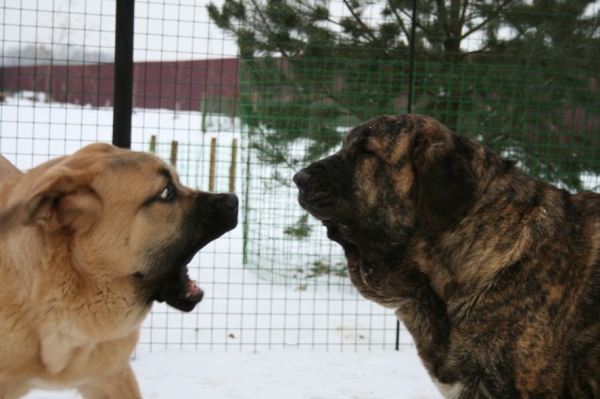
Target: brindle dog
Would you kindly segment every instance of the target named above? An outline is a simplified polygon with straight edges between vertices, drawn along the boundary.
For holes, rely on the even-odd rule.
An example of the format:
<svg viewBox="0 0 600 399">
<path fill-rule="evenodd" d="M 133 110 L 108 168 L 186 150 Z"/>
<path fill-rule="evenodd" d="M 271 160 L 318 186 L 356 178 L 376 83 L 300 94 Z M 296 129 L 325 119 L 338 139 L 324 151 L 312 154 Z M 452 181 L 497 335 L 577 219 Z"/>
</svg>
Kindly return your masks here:
<svg viewBox="0 0 600 399">
<path fill-rule="evenodd" d="M 600 398 L 600 195 L 590 192 L 573 195 L 552 185 L 529 177 L 511 161 L 505 160 L 474 141 L 452 132 L 432 118 L 420 115 L 378 116 L 346 134 L 340 151 L 307 167 L 293 177 L 299 189 L 299 204 L 326 226 L 328 237 L 343 246 L 351 280 L 362 295 L 386 307 L 393 308 L 414 338 L 420 356 L 432 379 L 447 398 Z"/>
</svg>

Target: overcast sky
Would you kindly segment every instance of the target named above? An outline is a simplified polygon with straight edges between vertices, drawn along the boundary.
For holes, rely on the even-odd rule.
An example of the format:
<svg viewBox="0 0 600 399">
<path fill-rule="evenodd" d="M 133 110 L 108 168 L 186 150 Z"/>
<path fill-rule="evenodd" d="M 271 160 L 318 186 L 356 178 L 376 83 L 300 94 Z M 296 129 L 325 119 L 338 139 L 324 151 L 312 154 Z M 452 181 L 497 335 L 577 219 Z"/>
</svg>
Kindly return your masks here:
<svg viewBox="0 0 600 399">
<path fill-rule="evenodd" d="M 113 53 L 115 38 L 115 16 L 116 0 L 0 0 L 0 19 L 2 23 L 0 34 L 1 52 L 5 53 L 15 49 L 30 46 L 41 47 L 45 50 L 53 49 L 55 53 L 65 53 L 65 49 L 70 46 L 78 47 L 85 46 L 87 52 Z M 206 7 L 210 0 L 136 0 L 136 10 L 134 48 L 134 61 L 182 60 L 237 57 L 237 47 L 232 37 L 227 36 L 209 20 Z M 338 18 L 348 14 L 341 0 L 333 0 L 329 3 L 331 15 Z M 463 50 L 476 50 L 480 46 L 482 37 L 480 32 L 463 41 Z M 376 4 L 366 9 L 363 15 L 366 19 L 379 19 L 380 5 Z M 589 6 L 586 14 L 590 15 L 597 12 L 600 5 L 596 2 Z M 508 37 L 512 34 L 505 29 L 500 36 Z M 217 4 L 221 4 L 223 0 L 212 0 Z"/>
<path fill-rule="evenodd" d="M 86 46 L 88 51 L 113 52 L 115 37 L 115 16 L 116 0 L 0 0 L 0 19 L 2 23 L 0 38 L 4 50 L 34 45 L 46 48 L 52 47 L 56 50 L 69 46 Z M 134 57 L 135 61 L 152 60 L 177 60 L 234 57 L 238 54 L 234 39 L 225 37 L 221 30 L 209 21 L 206 9 L 207 0 L 136 0 L 135 19 Z"/>
</svg>

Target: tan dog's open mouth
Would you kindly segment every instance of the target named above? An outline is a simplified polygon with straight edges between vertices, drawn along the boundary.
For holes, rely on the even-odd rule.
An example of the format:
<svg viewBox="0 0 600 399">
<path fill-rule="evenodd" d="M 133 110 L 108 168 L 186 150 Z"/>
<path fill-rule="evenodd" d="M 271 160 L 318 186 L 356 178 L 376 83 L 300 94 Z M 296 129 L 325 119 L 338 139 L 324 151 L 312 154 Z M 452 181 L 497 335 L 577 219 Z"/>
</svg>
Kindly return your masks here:
<svg viewBox="0 0 600 399">
<path fill-rule="evenodd" d="M 154 255 L 152 261 L 154 265 L 153 269 L 157 272 L 158 276 L 148 279 L 154 282 L 149 284 L 151 291 L 150 301 L 166 302 L 169 306 L 185 312 L 191 311 L 202 300 L 204 293 L 195 280 L 191 279 L 188 274 L 188 265 L 199 251 L 211 242 L 237 226 L 238 200 L 234 194 L 223 194 L 199 193 L 196 205 L 182 229 L 181 239 L 175 239 L 170 246 L 153 251 Z M 139 275 L 140 279 L 145 279 L 144 275 Z"/>
<path fill-rule="evenodd" d="M 179 310 L 187 312 L 193 310 L 196 305 L 203 299 L 204 293 L 195 280 L 191 280 L 188 274 L 188 268 L 185 266 L 180 269 L 178 275 L 174 275 L 168 276 L 151 299 L 160 302 L 165 302 L 170 306 Z"/>
</svg>

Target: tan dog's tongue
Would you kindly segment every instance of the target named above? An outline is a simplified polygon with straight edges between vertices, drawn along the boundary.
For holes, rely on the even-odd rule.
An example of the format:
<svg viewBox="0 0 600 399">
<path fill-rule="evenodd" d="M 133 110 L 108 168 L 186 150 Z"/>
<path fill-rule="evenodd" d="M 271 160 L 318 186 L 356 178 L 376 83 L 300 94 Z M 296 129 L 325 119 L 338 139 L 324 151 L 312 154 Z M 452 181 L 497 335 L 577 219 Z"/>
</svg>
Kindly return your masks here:
<svg viewBox="0 0 600 399">
<path fill-rule="evenodd" d="M 188 298 L 195 297 L 193 296 L 203 295 L 203 291 L 198 286 L 196 281 L 190 280 L 187 284 L 185 297 Z"/>
</svg>

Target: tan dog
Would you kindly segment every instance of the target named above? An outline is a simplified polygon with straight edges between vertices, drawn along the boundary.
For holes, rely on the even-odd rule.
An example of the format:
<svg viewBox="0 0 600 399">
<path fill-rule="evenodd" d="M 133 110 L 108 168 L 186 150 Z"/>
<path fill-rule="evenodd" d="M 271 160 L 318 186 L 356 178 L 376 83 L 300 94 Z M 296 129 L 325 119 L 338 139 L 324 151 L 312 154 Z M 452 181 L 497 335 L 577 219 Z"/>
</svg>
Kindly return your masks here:
<svg viewBox="0 0 600 399">
<path fill-rule="evenodd" d="M 92 144 L 71 155 L 47 162 L 23 174 L 0 159 L 0 284 L 0 399 L 20 398 L 33 388 L 75 388 L 87 399 L 118 399 L 141 398 L 138 386 L 128 361 L 138 339 L 139 329 L 154 300 L 162 301 L 182 311 L 191 311 L 204 294 L 187 275 L 186 265 L 202 247 L 236 226 L 238 201 L 234 194 L 213 194 L 195 191 L 181 185 L 173 168 L 153 155 L 124 150 L 105 144 Z"/>
<path fill-rule="evenodd" d="M 7 159 L 0 155 L 0 179 L 2 179 L 6 178 L 15 174 L 21 174 L 22 172 L 11 163 Z"/>
<path fill-rule="evenodd" d="M 452 132 L 432 118 L 420 114 L 377 117 L 355 128 L 345 136 L 342 148 L 335 154 L 312 164 L 295 175 L 300 205 L 326 225 L 329 238 L 340 244 L 345 251 L 350 279 L 362 295 L 384 306 L 394 309 L 413 337 L 425 367 L 446 398 L 460 399 L 555 398 L 600 398 L 600 195 L 596 193 L 573 194 L 528 176 L 511 161 L 503 159 L 479 143 Z"/>
</svg>

